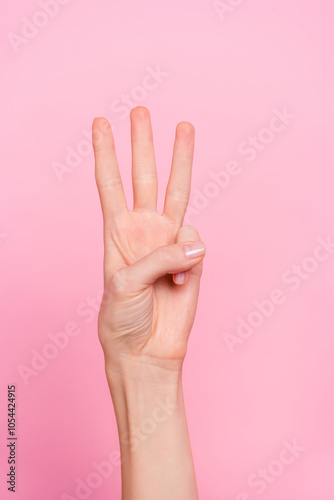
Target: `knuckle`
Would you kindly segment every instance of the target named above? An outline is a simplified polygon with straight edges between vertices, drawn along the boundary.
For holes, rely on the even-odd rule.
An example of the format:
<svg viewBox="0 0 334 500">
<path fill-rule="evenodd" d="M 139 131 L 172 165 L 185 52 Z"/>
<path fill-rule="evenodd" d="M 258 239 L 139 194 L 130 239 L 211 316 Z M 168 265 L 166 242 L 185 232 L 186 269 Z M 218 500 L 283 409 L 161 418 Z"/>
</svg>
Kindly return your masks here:
<svg viewBox="0 0 334 500">
<path fill-rule="evenodd" d="M 126 277 L 123 269 L 120 269 L 115 272 L 111 277 L 109 281 L 109 288 L 112 292 L 117 293 L 124 292 L 128 287 L 128 281 Z"/>
<path fill-rule="evenodd" d="M 196 228 L 194 227 L 196 226 L 191 225 L 187 224 L 189 225 L 184 225 L 183 228 L 189 230 L 189 231 L 193 231 L 197 232 Z"/>
<path fill-rule="evenodd" d="M 103 177 L 97 172 L 96 171 L 95 178 L 97 186 L 101 189 L 112 190 L 117 187 L 122 186 L 122 182 L 120 178 L 118 177 L 110 178 L 112 177 Z"/>
<path fill-rule="evenodd" d="M 183 238 L 190 239 L 194 239 L 194 241 L 200 240 L 200 236 L 199 233 L 195 227 L 191 225 L 185 225 L 181 227 L 180 231 L 182 235 Z"/>
<path fill-rule="evenodd" d="M 189 199 L 189 190 L 175 189 L 174 190 L 170 189 L 168 193 L 168 196 L 172 198 L 176 201 L 187 203 Z"/>
</svg>

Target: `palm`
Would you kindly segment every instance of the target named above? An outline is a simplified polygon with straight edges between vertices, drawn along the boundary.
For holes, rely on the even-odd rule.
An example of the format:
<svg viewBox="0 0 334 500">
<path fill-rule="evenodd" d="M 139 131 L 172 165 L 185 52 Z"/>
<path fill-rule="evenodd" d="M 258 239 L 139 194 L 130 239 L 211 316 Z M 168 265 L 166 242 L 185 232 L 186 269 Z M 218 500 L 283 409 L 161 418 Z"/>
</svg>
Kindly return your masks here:
<svg viewBox="0 0 334 500">
<path fill-rule="evenodd" d="M 118 215 L 112 230 L 110 237 L 113 243 L 117 243 L 120 256 L 126 265 L 130 265 L 154 250 L 157 247 L 174 243 L 176 234 L 179 227 L 175 226 L 165 217 L 156 212 L 155 213 L 139 212 L 128 212 L 123 214 Z"/>
<path fill-rule="evenodd" d="M 118 168 L 111 130 L 108 126 L 103 130 L 102 125 L 106 122 L 100 122 L 99 141 L 95 140 L 96 176 L 104 218 L 104 232 L 105 254 L 104 265 L 105 287 L 108 292 L 108 284 L 117 271 L 133 264 L 160 247 L 176 243 L 189 197 L 193 140 L 192 130 L 185 136 L 180 133 L 174 147 L 172 170 L 167 190 L 164 211 L 162 215 L 156 211 L 157 184 L 151 126 L 149 116 L 144 108 L 136 108 L 136 112 L 131 115 L 132 121 L 131 125 L 133 158 L 132 175 L 134 194 L 134 211 L 129 211 L 126 204 Z M 182 359 L 185 355 L 187 340 L 194 318 L 196 308 L 198 291 L 197 282 L 188 287 L 174 286 L 172 275 L 168 274 L 158 279 L 151 285 L 119 301 L 114 297 L 110 300 L 104 300 L 105 307 L 101 307 L 99 318 L 101 343 L 106 351 L 124 351 L 131 356 L 140 354 L 161 359 Z M 191 271 L 197 279 L 200 275 L 200 265 Z"/>
</svg>

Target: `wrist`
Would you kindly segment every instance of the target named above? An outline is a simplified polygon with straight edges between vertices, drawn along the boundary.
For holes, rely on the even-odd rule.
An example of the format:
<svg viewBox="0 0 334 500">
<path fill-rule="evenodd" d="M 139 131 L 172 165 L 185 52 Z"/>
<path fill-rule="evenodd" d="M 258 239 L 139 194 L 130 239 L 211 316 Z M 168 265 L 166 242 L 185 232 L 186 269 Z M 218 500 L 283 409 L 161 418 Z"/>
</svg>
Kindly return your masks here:
<svg viewBox="0 0 334 500">
<path fill-rule="evenodd" d="M 136 360 L 112 367 L 106 364 L 106 374 L 115 412 L 118 427 L 120 444 L 122 456 L 122 460 L 128 460 L 134 451 L 143 443 L 147 444 L 147 440 L 152 442 L 151 433 L 156 434 L 157 429 L 161 432 L 170 426 L 173 421 L 183 415 L 184 407 L 182 384 L 182 367 L 174 367 L 149 364 Z"/>
<path fill-rule="evenodd" d="M 125 390 L 130 384 L 138 389 L 152 387 L 150 388 L 168 387 L 178 387 L 181 381 L 182 375 L 183 360 L 166 360 L 154 358 L 145 355 L 139 356 L 130 356 L 126 354 L 120 354 L 112 360 L 105 356 L 105 369 L 106 375 L 109 385 L 119 385 L 123 386 Z"/>
</svg>

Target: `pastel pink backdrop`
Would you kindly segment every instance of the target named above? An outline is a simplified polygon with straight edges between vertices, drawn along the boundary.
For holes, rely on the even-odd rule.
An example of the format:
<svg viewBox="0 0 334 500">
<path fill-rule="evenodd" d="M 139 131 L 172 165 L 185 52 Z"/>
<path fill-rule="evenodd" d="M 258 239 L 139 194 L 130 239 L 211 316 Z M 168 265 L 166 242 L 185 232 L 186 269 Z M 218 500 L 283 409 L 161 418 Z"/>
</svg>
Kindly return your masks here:
<svg viewBox="0 0 334 500">
<path fill-rule="evenodd" d="M 329 0 L 227 1 L 214 4 L 210 1 L 62 1 L 45 13 L 39 1 L 23 0 L 1 7 L 1 25 L 3 69 L 1 108 L 2 145 L 0 234 L 1 274 L 1 447 L 1 499 L 14 498 L 7 490 L 6 405 L 7 384 L 17 384 L 17 500 L 120 499 L 120 466 L 116 463 L 106 479 L 97 474 L 95 465 L 117 456 L 118 438 L 112 404 L 105 379 L 102 352 L 96 336 L 97 300 L 102 287 L 102 220 L 94 176 L 93 154 L 88 138 L 94 116 L 106 116 L 113 125 L 120 168 L 130 206 L 131 198 L 129 118 L 119 111 L 119 102 L 130 94 L 133 105 L 146 105 L 151 112 L 159 177 L 159 207 L 161 211 L 177 122 L 191 121 L 197 129 L 191 200 L 186 222 L 197 227 L 207 247 L 199 304 L 184 369 L 185 401 L 201 500 L 334 500 L 333 320 L 334 254 L 322 249 L 323 261 L 311 259 L 320 239 L 334 238 L 333 215 L 333 3 Z M 260 325 L 236 336 L 237 317 L 245 319 L 256 310 L 254 302 L 266 300 L 280 289 L 282 304 L 269 307 L 269 316 L 253 315 Z M 67 323 L 75 322 L 80 330 L 63 349 L 52 348 L 50 334 L 62 333 Z M 55 357 L 24 376 L 22 365 L 31 369 L 35 351 Z M 286 442 L 297 445 L 296 454 L 281 462 Z M 292 278 L 292 265 L 303 265 L 303 278 Z M 228 331 L 238 343 L 228 349 Z M 289 115 L 280 122 L 273 118 L 279 112 Z M 235 176 L 226 177 L 233 160 Z M 43 26 L 33 29 L 23 18 Z M 257 147 L 246 144 L 258 135 Z M 262 130 L 270 124 L 281 131 Z M 23 28 L 30 38 L 19 39 Z M 211 178 L 216 174 L 222 179 L 219 184 Z M 260 483 L 261 468 L 268 470 Z M 147 77 L 154 70 L 161 74 Z"/>
</svg>

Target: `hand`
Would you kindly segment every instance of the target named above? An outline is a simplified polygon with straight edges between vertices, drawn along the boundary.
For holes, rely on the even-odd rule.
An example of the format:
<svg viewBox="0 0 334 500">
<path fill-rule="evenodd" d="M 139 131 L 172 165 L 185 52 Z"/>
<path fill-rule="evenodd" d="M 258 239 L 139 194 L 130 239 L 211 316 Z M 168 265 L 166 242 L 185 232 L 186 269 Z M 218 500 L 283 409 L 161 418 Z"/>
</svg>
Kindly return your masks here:
<svg viewBox="0 0 334 500">
<path fill-rule="evenodd" d="M 95 176 L 101 203 L 104 225 L 104 294 L 98 318 L 98 333 L 105 357 L 107 370 L 132 362 L 157 366 L 170 370 L 179 370 L 186 353 L 188 337 L 192 327 L 196 311 L 205 247 L 194 226 L 182 226 L 190 194 L 191 175 L 194 146 L 194 127 L 188 122 L 180 122 L 176 129 L 171 171 L 167 187 L 163 213 L 157 213 L 157 179 L 152 130 L 149 111 L 143 107 L 135 107 L 130 113 L 131 127 L 132 159 L 133 211 L 128 210 L 117 162 L 113 136 L 109 122 L 104 118 L 96 118 L 93 123 L 93 142 L 95 158 Z M 189 249 L 194 248 L 190 258 L 185 256 L 184 245 Z"/>
</svg>

